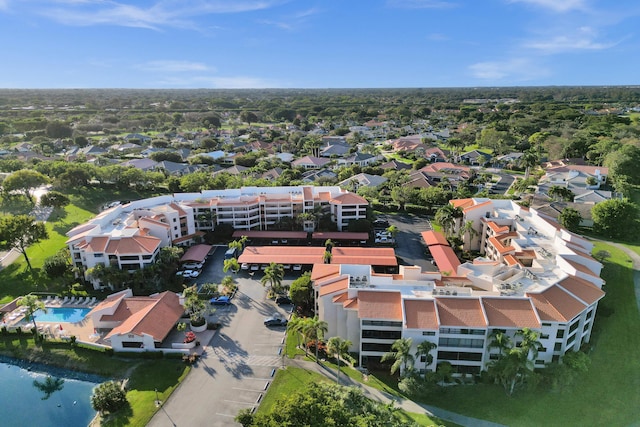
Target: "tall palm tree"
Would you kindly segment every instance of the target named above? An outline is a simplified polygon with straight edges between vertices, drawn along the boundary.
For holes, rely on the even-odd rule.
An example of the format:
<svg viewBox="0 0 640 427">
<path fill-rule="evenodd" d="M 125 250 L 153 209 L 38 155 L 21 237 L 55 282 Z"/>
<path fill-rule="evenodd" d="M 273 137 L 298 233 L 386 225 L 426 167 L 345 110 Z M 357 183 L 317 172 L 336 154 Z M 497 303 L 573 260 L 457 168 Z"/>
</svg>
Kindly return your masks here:
<svg viewBox="0 0 640 427">
<path fill-rule="evenodd" d="M 531 355 L 531 359 L 535 359 L 537 357 L 539 350 L 543 345 L 538 341 L 539 337 L 539 333 L 528 328 L 524 328 L 516 332 L 516 336 L 522 337 L 522 342 L 519 348 L 522 353 L 522 357 L 527 358 Z"/>
<path fill-rule="evenodd" d="M 282 281 L 284 277 L 284 268 L 282 264 L 271 262 L 266 268 L 263 276 L 260 281 L 264 287 L 268 284 L 273 292 L 278 293 L 282 290 L 281 287 Z"/>
<path fill-rule="evenodd" d="M 293 314 L 291 318 L 287 324 L 287 330 L 292 332 L 296 334 L 297 342 L 297 346 L 300 347 L 300 334 L 302 333 L 302 329 L 304 325 L 305 318 L 300 317 L 295 314 Z"/>
<path fill-rule="evenodd" d="M 463 213 L 461 208 L 455 207 L 448 203 L 437 210 L 435 217 L 435 221 L 443 227 L 446 236 L 450 236 L 453 232 L 456 226 L 457 219 L 463 217 Z"/>
<path fill-rule="evenodd" d="M 324 335 L 328 330 L 328 325 L 326 321 L 318 320 L 320 319 L 316 316 L 309 319 L 306 325 L 307 333 L 307 337 L 315 339 L 316 343 L 315 348 L 315 353 L 316 361 L 319 361 L 318 354 L 319 342 L 324 336 Z"/>
<path fill-rule="evenodd" d="M 327 351 L 337 359 L 337 376 L 336 380 L 339 385 L 340 365 L 341 358 L 346 357 L 350 358 L 348 351 L 352 344 L 352 341 L 342 339 L 341 337 L 336 336 L 329 339 L 327 345 Z"/>
<path fill-rule="evenodd" d="M 331 262 L 332 257 L 332 253 L 330 251 L 326 250 L 323 255 L 323 260 L 325 264 L 330 264 Z"/>
<path fill-rule="evenodd" d="M 394 362 L 391 367 L 391 374 L 394 374 L 398 369 L 402 368 L 401 373 L 405 372 L 413 367 L 415 360 L 414 356 L 411 354 L 412 338 L 400 338 L 393 343 L 391 349 L 393 350 L 384 354 L 381 359 L 381 362 L 385 362 L 391 360 L 395 361 Z"/>
<path fill-rule="evenodd" d="M 438 347 L 436 344 L 429 341 L 422 341 L 417 347 L 415 358 L 419 361 L 422 356 L 425 356 L 425 375 L 426 373 L 426 367 L 430 365 L 433 361 L 433 356 L 431 353 L 431 351 Z"/>
<path fill-rule="evenodd" d="M 469 220 L 465 221 L 464 225 L 460 228 L 459 232 L 459 236 L 462 241 L 464 246 L 464 241 L 466 236 L 469 236 L 469 245 L 471 242 L 471 240 L 479 234 L 477 230 L 474 227 L 474 225 L 473 221 Z"/>
<path fill-rule="evenodd" d="M 37 331 L 37 325 L 35 321 L 34 313 L 39 310 L 46 312 L 46 308 L 44 302 L 40 301 L 38 297 L 30 294 L 22 297 L 18 300 L 17 305 L 25 307 L 26 309 L 25 317 L 33 322 L 34 330 Z"/>
<path fill-rule="evenodd" d="M 512 346 L 512 342 L 510 337 L 501 331 L 495 330 L 488 336 L 491 340 L 489 344 L 489 349 L 493 348 L 497 348 L 500 352 L 500 357 L 504 356 Z"/>
<path fill-rule="evenodd" d="M 539 160 L 538 156 L 536 152 L 532 150 L 526 151 L 520 159 L 520 162 L 526 167 L 524 179 L 527 180 L 530 174 L 531 168 L 538 165 Z"/>
</svg>

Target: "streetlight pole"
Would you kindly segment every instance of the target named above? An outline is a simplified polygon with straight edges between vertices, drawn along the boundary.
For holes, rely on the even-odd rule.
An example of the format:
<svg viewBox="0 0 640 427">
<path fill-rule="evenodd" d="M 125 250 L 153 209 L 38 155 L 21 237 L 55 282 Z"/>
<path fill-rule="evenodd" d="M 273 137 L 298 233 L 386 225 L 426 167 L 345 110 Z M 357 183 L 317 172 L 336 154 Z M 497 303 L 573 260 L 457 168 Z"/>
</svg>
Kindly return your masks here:
<svg viewBox="0 0 640 427">
<path fill-rule="evenodd" d="M 158 407 L 162 404 L 161 403 L 158 396 L 158 392 L 157 388 L 154 389 L 155 393 L 155 398 L 156 396 L 155 403 L 156 407 Z"/>
</svg>

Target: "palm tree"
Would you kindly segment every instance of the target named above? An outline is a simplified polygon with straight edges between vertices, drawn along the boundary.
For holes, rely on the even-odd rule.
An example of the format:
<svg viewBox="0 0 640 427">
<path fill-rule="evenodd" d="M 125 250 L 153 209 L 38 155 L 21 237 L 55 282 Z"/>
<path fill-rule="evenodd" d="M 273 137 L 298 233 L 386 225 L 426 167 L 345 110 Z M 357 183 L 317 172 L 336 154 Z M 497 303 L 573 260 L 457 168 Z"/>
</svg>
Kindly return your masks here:
<svg viewBox="0 0 640 427">
<path fill-rule="evenodd" d="M 500 353 L 500 358 L 504 356 L 511 347 L 512 349 L 512 342 L 510 337 L 501 331 L 495 329 L 488 337 L 492 340 L 489 344 L 489 349 L 494 348 L 499 349 Z"/>
<path fill-rule="evenodd" d="M 461 208 L 455 207 L 448 203 L 437 210 L 435 217 L 435 221 L 443 227 L 446 236 L 450 236 L 453 232 L 456 225 L 457 219 L 463 217 L 463 213 Z"/>
<path fill-rule="evenodd" d="M 395 238 L 399 231 L 398 227 L 394 225 L 390 225 L 386 230 L 391 236 L 395 239 Z"/>
<path fill-rule="evenodd" d="M 324 252 L 323 256 L 323 260 L 325 264 L 330 264 L 331 262 L 332 257 L 332 253 L 328 250 Z"/>
<path fill-rule="evenodd" d="M 393 350 L 384 354 L 381 359 L 381 362 L 385 362 L 391 360 L 395 361 L 394 362 L 391 367 L 391 374 L 394 374 L 398 369 L 402 367 L 401 373 L 403 373 L 412 368 L 414 364 L 415 360 L 414 356 L 411 354 L 412 338 L 400 338 L 393 343 L 391 349 Z"/>
<path fill-rule="evenodd" d="M 353 342 L 341 338 L 336 336 L 329 339 L 327 345 L 327 351 L 337 359 L 337 376 L 336 380 L 339 385 L 340 364 L 341 357 L 350 358 L 348 352 Z"/>
<path fill-rule="evenodd" d="M 520 158 L 520 162 L 526 167 L 524 179 L 527 180 L 529 177 L 531 168 L 537 165 L 539 160 L 538 161 L 538 156 L 535 152 L 531 150 L 524 153 L 522 157 Z"/>
<path fill-rule="evenodd" d="M 229 243 L 228 246 L 229 249 L 236 249 L 236 253 L 240 253 L 242 251 L 243 247 L 243 243 L 240 241 L 234 240 Z"/>
<path fill-rule="evenodd" d="M 300 334 L 302 333 L 302 329 L 304 325 L 305 318 L 300 317 L 295 314 L 293 314 L 291 318 L 287 324 L 287 330 L 292 332 L 296 334 L 297 342 L 297 347 L 301 346 L 300 345 Z"/>
<path fill-rule="evenodd" d="M 26 311 L 25 316 L 28 320 L 30 319 L 33 323 L 35 332 L 37 330 L 37 325 L 35 319 L 34 313 L 39 310 L 46 312 L 47 311 L 44 302 L 40 301 L 38 297 L 32 294 L 21 297 L 18 301 L 16 305 L 26 307 Z"/>
<path fill-rule="evenodd" d="M 465 237 L 468 235 L 469 237 L 469 244 L 471 244 L 471 240 L 479 234 L 477 230 L 474 228 L 474 224 L 473 221 L 469 220 L 464 222 L 464 224 L 459 231 L 459 236 L 463 243 L 464 244 Z"/>
<path fill-rule="evenodd" d="M 223 272 L 227 273 L 227 271 L 231 270 L 235 273 L 237 273 L 240 269 L 240 264 L 239 264 L 237 259 L 235 258 L 231 258 L 229 259 L 225 259 L 223 262 Z"/>
<path fill-rule="evenodd" d="M 543 345 L 538 341 L 539 333 L 528 328 L 524 328 L 516 332 L 516 336 L 522 337 L 522 342 L 519 347 L 521 351 L 524 358 L 528 358 L 531 354 L 531 359 L 535 359 L 537 357 L 539 350 Z"/>
<path fill-rule="evenodd" d="M 324 335 L 328 330 L 328 325 L 326 321 L 318 320 L 320 319 L 316 316 L 312 318 L 309 318 L 305 325 L 305 328 L 307 333 L 307 337 L 315 339 L 316 342 L 315 347 L 315 352 L 316 362 L 319 360 L 318 355 L 319 342 L 324 336 Z"/>
<path fill-rule="evenodd" d="M 324 244 L 326 251 L 331 252 L 333 247 L 335 246 L 335 244 L 331 239 L 327 239 Z"/>
<path fill-rule="evenodd" d="M 417 347 L 415 358 L 418 360 L 420 360 L 422 356 L 425 356 L 425 375 L 426 373 L 426 367 L 430 365 L 433 361 L 433 355 L 431 355 L 431 351 L 438 347 L 436 344 L 429 341 L 422 341 Z"/>
<path fill-rule="evenodd" d="M 271 262 L 266 268 L 263 276 L 260 281 L 264 287 L 269 283 L 270 288 L 273 292 L 278 293 L 281 291 L 281 284 L 284 277 L 284 268 L 282 264 Z"/>
</svg>

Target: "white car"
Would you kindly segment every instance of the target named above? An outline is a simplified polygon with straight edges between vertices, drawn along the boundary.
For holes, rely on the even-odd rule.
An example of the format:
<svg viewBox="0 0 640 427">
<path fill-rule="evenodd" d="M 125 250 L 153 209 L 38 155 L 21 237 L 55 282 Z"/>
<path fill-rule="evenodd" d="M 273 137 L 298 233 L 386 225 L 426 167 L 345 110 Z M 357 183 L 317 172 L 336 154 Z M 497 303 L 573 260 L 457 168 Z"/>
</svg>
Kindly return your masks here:
<svg viewBox="0 0 640 427">
<path fill-rule="evenodd" d="M 192 272 L 190 276 L 192 278 L 196 278 L 202 273 L 199 271 L 196 270 L 192 271 Z"/>
<path fill-rule="evenodd" d="M 242 263 L 241 265 L 241 269 L 244 270 L 249 270 L 250 267 L 248 263 Z"/>
<path fill-rule="evenodd" d="M 194 270 L 183 270 L 182 272 L 182 276 L 186 278 L 191 278 L 193 273 L 194 273 Z"/>
<path fill-rule="evenodd" d="M 293 265 L 293 270 L 296 271 L 301 271 L 302 267 L 300 264 L 295 264 L 297 265 Z"/>
<path fill-rule="evenodd" d="M 256 271 L 259 270 L 259 265 L 257 264 L 252 264 L 250 267 L 251 272 L 252 271 Z"/>
<path fill-rule="evenodd" d="M 198 270 L 202 268 L 203 267 L 203 263 L 189 263 L 183 265 L 183 268 L 188 269 L 194 270 Z"/>
</svg>

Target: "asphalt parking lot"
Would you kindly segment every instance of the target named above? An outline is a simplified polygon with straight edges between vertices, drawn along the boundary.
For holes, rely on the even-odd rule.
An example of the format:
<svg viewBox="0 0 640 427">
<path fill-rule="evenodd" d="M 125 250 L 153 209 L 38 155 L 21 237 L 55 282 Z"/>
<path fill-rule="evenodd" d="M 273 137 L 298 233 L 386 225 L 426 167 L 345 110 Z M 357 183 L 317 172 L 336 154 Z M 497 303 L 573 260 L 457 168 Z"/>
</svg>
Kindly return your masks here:
<svg viewBox="0 0 640 427">
<path fill-rule="evenodd" d="M 396 236 L 396 244 L 395 251 L 401 265 L 417 265 L 421 267 L 423 271 L 437 271 L 437 268 L 426 258 L 426 248 L 421 236 L 421 232 L 430 230 L 432 229 L 430 221 L 426 216 L 422 216 L 406 213 L 400 214 L 382 214 L 378 215 L 377 219 L 386 219 L 390 225 L 394 225 L 398 228 L 398 232 Z"/>
<path fill-rule="evenodd" d="M 253 277 L 244 271 L 233 275 L 238 285 L 238 290 L 230 306 L 217 306 L 208 321 L 221 323 L 222 327 L 205 347 L 203 355 L 178 389 L 156 414 L 148 425 L 160 427 L 182 425 L 194 425 L 221 426 L 240 425 L 233 421 L 239 410 L 246 408 L 257 408 L 269 387 L 277 370 L 283 362 L 285 327 L 264 327 L 263 320 L 277 312 L 286 317 L 291 306 L 278 306 L 266 297 L 266 291 L 259 281 L 261 273 L 256 273 Z M 209 257 L 200 277 L 190 282 L 200 284 L 210 282 L 219 283 L 226 274 L 221 271 L 226 247 L 220 247 Z M 284 284 L 290 283 L 298 275 L 287 275 Z"/>
</svg>

